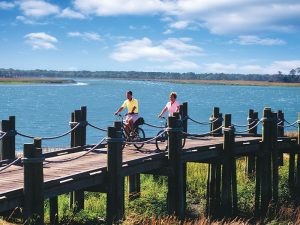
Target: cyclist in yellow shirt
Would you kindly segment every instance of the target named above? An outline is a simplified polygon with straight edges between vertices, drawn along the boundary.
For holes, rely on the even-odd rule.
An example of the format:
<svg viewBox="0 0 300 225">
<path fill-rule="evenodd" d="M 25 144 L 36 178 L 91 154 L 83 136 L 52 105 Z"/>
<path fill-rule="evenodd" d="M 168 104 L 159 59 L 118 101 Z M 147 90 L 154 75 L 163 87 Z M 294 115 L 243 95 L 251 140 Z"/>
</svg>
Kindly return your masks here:
<svg viewBox="0 0 300 225">
<path fill-rule="evenodd" d="M 115 113 L 115 115 L 117 115 L 125 108 L 129 109 L 128 110 L 128 111 L 125 122 L 127 129 L 126 131 L 129 133 L 133 130 L 135 121 L 139 118 L 138 111 L 138 100 L 132 97 L 132 91 L 127 91 L 126 95 L 127 99 L 125 100 L 121 106 Z"/>
</svg>

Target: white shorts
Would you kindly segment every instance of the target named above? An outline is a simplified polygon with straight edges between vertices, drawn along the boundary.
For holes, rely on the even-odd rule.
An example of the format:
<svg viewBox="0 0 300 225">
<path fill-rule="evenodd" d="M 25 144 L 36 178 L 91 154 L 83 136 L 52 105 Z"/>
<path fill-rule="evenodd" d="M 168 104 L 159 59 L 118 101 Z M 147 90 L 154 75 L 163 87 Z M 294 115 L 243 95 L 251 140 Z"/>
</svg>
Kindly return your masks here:
<svg viewBox="0 0 300 225">
<path fill-rule="evenodd" d="M 128 120 L 132 119 L 132 120 L 134 124 L 139 117 L 140 116 L 136 113 L 134 114 L 128 114 L 126 117 L 125 123 L 128 124 Z"/>
</svg>

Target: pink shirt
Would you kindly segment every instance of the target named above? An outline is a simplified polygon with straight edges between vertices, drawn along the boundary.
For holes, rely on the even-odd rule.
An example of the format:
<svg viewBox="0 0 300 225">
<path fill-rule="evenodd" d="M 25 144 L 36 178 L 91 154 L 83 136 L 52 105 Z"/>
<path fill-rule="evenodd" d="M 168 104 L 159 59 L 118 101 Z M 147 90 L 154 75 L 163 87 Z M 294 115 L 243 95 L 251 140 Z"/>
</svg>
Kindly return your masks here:
<svg viewBox="0 0 300 225">
<path fill-rule="evenodd" d="M 173 113 L 178 111 L 179 107 L 179 103 L 176 101 L 175 100 L 173 104 L 171 104 L 171 101 L 167 103 L 166 106 L 169 112 L 169 116 L 173 116 Z"/>
</svg>

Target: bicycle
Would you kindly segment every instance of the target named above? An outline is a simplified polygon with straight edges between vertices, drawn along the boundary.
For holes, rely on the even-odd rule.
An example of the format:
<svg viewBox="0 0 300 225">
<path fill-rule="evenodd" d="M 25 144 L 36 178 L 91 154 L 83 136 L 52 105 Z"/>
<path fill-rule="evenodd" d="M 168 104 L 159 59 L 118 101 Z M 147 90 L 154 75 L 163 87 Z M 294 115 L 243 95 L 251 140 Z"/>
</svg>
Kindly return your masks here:
<svg viewBox="0 0 300 225">
<path fill-rule="evenodd" d="M 164 124 L 165 128 L 159 131 L 156 136 L 157 137 L 155 141 L 156 146 L 157 150 L 162 151 L 166 151 L 168 147 L 167 143 L 168 139 L 168 133 L 164 130 L 168 127 L 167 124 L 167 119 L 164 117 L 159 117 L 165 120 L 161 122 L 165 123 Z M 186 137 L 183 137 L 181 147 L 184 148 L 186 140 Z"/>
<path fill-rule="evenodd" d="M 121 114 L 116 115 L 121 118 L 122 133 L 122 137 L 124 138 L 126 142 L 140 142 L 144 140 L 145 138 L 145 133 L 143 129 L 138 126 L 142 125 L 144 123 L 144 119 L 141 117 L 136 121 L 135 121 L 133 130 L 131 130 L 128 132 L 125 128 L 126 124 L 125 123 L 127 114 L 126 113 L 123 117 Z M 140 149 L 144 146 L 144 143 L 137 143 L 132 145 L 136 146 L 134 147 L 139 150 Z M 122 148 L 123 150 L 126 144 L 126 143 L 124 143 L 122 144 Z"/>
</svg>

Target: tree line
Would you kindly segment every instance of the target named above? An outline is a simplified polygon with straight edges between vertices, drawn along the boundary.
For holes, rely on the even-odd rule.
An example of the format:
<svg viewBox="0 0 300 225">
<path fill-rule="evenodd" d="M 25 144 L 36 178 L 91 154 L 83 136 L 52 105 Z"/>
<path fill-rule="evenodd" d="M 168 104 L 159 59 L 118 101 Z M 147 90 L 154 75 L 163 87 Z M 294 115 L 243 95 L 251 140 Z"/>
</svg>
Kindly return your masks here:
<svg viewBox="0 0 300 225">
<path fill-rule="evenodd" d="M 122 79 L 126 78 L 133 79 L 146 79 L 153 80 L 157 79 L 176 80 L 232 80 L 255 81 L 277 82 L 296 83 L 300 83 L 300 67 L 297 68 L 291 70 L 289 74 L 284 74 L 280 71 L 278 71 L 278 74 L 263 74 L 265 75 L 257 74 L 236 74 L 214 73 L 196 73 L 190 72 L 186 73 L 168 72 L 150 72 L 128 71 L 66 71 L 44 70 L 28 70 L 6 69 L 0 69 L 0 77 L 9 78 L 33 77 L 37 77 L 58 78 L 107 78 Z"/>
</svg>

